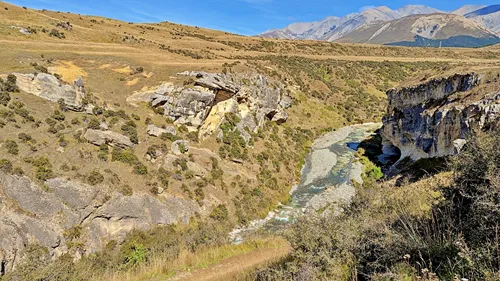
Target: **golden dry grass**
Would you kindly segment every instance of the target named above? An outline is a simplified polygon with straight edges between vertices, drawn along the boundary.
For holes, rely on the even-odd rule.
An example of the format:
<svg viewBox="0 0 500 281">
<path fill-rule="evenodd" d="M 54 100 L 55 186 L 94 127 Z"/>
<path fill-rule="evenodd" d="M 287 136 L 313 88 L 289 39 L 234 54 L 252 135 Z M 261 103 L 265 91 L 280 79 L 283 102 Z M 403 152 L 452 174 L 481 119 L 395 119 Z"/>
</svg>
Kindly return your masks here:
<svg viewBox="0 0 500 281">
<path fill-rule="evenodd" d="M 177 259 L 173 260 L 165 260 L 160 257 L 154 258 L 152 262 L 145 266 L 141 266 L 130 271 L 109 276 L 104 276 L 94 279 L 94 281 L 143 281 L 166 280 L 202 280 L 206 281 L 213 280 L 233 280 L 237 276 L 270 262 L 276 261 L 285 256 L 291 251 L 289 243 L 282 238 L 275 237 L 247 241 L 238 245 L 225 245 L 217 247 L 211 247 L 200 250 L 194 253 L 186 251 L 182 251 Z"/>
</svg>

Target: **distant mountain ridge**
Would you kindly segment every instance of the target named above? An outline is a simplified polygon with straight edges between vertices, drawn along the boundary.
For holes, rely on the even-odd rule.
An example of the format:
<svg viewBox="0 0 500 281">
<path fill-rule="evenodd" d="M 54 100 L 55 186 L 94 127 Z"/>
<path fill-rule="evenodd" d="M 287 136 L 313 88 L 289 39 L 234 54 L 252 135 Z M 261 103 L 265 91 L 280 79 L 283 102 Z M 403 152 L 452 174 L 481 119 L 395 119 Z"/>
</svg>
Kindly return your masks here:
<svg viewBox="0 0 500 281">
<path fill-rule="evenodd" d="M 365 10 L 359 13 L 350 14 L 343 17 L 328 17 L 320 21 L 310 22 L 294 23 L 282 29 L 274 29 L 265 32 L 259 36 L 271 38 L 319 40 L 330 41 L 381 44 L 393 44 L 399 42 L 406 42 L 405 45 L 413 45 L 407 42 L 432 42 L 432 40 L 447 40 L 451 37 L 455 38 L 443 46 L 449 46 L 450 42 L 463 42 L 456 47 L 467 47 L 468 42 L 474 42 L 473 47 L 479 47 L 485 45 L 500 43 L 500 5 L 485 6 L 481 5 L 466 5 L 448 13 L 425 5 L 407 5 L 396 10 L 383 6 Z"/>
</svg>

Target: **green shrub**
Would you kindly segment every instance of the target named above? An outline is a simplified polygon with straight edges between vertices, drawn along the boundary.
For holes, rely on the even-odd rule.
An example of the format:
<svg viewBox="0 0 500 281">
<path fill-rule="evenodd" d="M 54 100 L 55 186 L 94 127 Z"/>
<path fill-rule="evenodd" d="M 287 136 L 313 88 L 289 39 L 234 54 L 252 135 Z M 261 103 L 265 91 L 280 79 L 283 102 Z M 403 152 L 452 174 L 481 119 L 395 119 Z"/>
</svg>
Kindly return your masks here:
<svg viewBox="0 0 500 281">
<path fill-rule="evenodd" d="M 147 166 L 143 165 L 145 164 L 139 163 L 135 165 L 134 169 L 135 173 L 140 175 L 144 175 L 148 174 L 148 171 Z"/>
<path fill-rule="evenodd" d="M 59 110 L 55 110 L 53 115 L 51 117 L 56 120 L 59 121 L 64 121 L 65 119 L 64 113 L 63 115 Z"/>
<path fill-rule="evenodd" d="M 137 157 L 131 149 L 126 149 L 114 148 L 112 152 L 112 161 L 117 161 L 128 164 L 134 165 L 138 163 L 139 163 L 139 159 Z"/>
<path fill-rule="evenodd" d="M 194 192 L 195 192 L 195 197 L 196 201 L 200 202 L 201 201 L 205 198 L 205 195 L 202 187 L 197 187 Z"/>
<path fill-rule="evenodd" d="M 76 117 L 71 120 L 71 124 L 76 125 L 80 124 L 80 120 Z"/>
<path fill-rule="evenodd" d="M 87 126 L 88 129 L 98 130 L 102 129 L 100 127 L 100 122 L 99 120 L 95 118 L 91 118 L 88 123 Z"/>
<path fill-rule="evenodd" d="M 104 180 L 104 176 L 100 173 L 97 171 L 92 171 L 87 177 L 86 179 L 89 184 L 94 186 L 103 182 Z"/>
<path fill-rule="evenodd" d="M 124 195 L 126 196 L 130 196 L 133 195 L 133 189 L 128 185 L 124 185 L 126 186 L 122 186 L 118 191 Z"/>
<path fill-rule="evenodd" d="M 47 157 L 43 156 L 39 156 L 41 157 L 33 158 L 25 158 L 24 161 L 31 164 L 36 168 L 35 171 L 35 175 L 38 180 L 45 181 L 49 179 L 54 177 L 54 174 L 52 170 L 52 165 Z"/>
<path fill-rule="evenodd" d="M 2 91 L 0 91 L 0 104 L 4 106 L 7 106 L 9 102 L 11 99 L 11 98 L 8 92 Z"/>
<path fill-rule="evenodd" d="M 188 149 L 184 143 L 180 143 L 179 146 L 179 150 L 182 154 L 186 154 L 184 153 L 188 152 Z"/>
<path fill-rule="evenodd" d="M 128 266 L 133 266 L 147 261 L 147 255 L 148 253 L 146 248 L 141 244 L 134 243 L 130 248 L 125 250 L 124 253 L 125 258 L 124 260 L 124 264 Z"/>
<path fill-rule="evenodd" d="M 187 161 L 187 160 L 183 158 L 180 158 L 176 159 L 173 163 L 174 166 L 178 166 L 183 170 L 181 171 L 186 171 L 188 170 Z"/>
<path fill-rule="evenodd" d="M 225 221 L 228 219 L 229 215 L 227 207 L 223 204 L 220 204 L 212 210 L 210 214 L 210 218 L 211 218 L 218 221 Z"/>
<path fill-rule="evenodd" d="M 36 64 L 35 63 L 34 68 L 37 72 L 44 73 L 48 73 L 48 71 L 47 67 L 46 67 L 42 65 Z"/>
<path fill-rule="evenodd" d="M 160 135 L 160 139 L 165 140 L 163 141 L 167 141 L 168 140 L 173 142 L 177 140 L 180 140 L 181 138 L 177 136 L 170 133 L 163 133 Z"/>
<path fill-rule="evenodd" d="M 4 146 L 7 151 L 9 154 L 18 155 L 19 151 L 19 149 L 18 145 L 15 141 L 11 140 L 7 140 L 4 142 Z"/>
<path fill-rule="evenodd" d="M 7 76 L 7 80 L 4 81 L 4 80 L 0 78 L 0 93 L 3 92 L 18 92 L 19 90 L 16 83 L 17 83 L 17 78 L 15 75 L 11 74 L 10 74 Z"/>
<path fill-rule="evenodd" d="M 109 149 L 108 145 L 106 144 L 101 144 L 99 148 L 98 158 L 103 161 L 107 162 L 108 161 Z"/>
<path fill-rule="evenodd" d="M 11 174 L 19 176 L 23 176 L 24 174 L 24 170 L 23 172 L 22 168 L 18 167 L 14 167 L 11 173 Z"/>
<path fill-rule="evenodd" d="M 199 142 L 199 132 L 197 131 L 192 131 L 194 132 L 189 132 L 186 136 L 190 141 L 195 142 Z"/>
<path fill-rule="evenodd" d="M 22 142 L 25 143 L 31 142 L 33 140 L 32 136 L 25 133 L 19 133 L 18 135 L 18 139 Z"/>
<path fill-rule="evenodd" d="M 61 39 L 62 39 L 66 38 L 64 32 L 61 32 L 56 29 L 52 29 L 49 33 L 49 36 L 54 37 Z"/>
<path fill-rule="evenodd" d="M 0 170 L 3 172 L 7 173 L 11 173 L 13 168 L 12 162 L 6 159 L 0 159 Z"/>
<path fill-rule="evenodd" d="M 93 114 L 96 115 L 100 115 L 104 114 L 105 111 L 104 108 L 97 106 L 95 106 L 92 110 Z"/>
<path fill-rule="evenodd" d="M 60 136 L 58 142 L 59 142 L 59 146 L 64 147 L 66 147 L 68 145 L 68 141 L 66 140 L 64 136 Z"/>
<path fill-rule="evenodd" d="M 132 143 L 138 144 L 138 135 L 136 127 L 137 125 L 131 120 L 125 123 L 121 128 L 122 132 L 127 136 L 129 137 Z"/>
<path fill-rule="evenodd" d="M 54 119 L 50 118 L 46 118 L 45 121 L 49 126 L 53 127 L 57 125 L 57 123 Z"/>
</svg>

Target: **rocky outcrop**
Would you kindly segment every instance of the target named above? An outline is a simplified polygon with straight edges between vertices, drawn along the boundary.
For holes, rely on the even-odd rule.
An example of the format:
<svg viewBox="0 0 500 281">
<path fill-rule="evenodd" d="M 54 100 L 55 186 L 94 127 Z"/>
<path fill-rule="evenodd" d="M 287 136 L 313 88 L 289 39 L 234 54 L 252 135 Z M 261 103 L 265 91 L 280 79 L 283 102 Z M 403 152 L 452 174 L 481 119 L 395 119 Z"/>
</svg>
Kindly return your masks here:
<svg viewBox="0 0 500 281">
<path fill-rule="evenodd" d="M 111 146 L 116 147 L 124 148 L 133 147 L 134 145 L 128 137 L 113 131 L 103 131 L 99 130 L 87 129 L 86 133 L 85 133 L 84 137 L 88 142 L 93 144 L 99 146 L 103 144 L 107 144 Z"/>
<path fill-rule="evenodd" d="M 90 254 L 100 249 L 110 240 L 121 241 L 127 233 L 134 229 L 146 230 L 156 225 L 167 225 L 180 222 L 187 223 L 196 212 L 200 212 L 199 206 L 194 202 L 171 196 L 160 196 L 154 197 L 148 194 L 136 193 L 130 196 L 126 196 L 110 190 L 105 186 L 94 187 L 57 178 L 46 181 L 44 190 L 28 178 L 8 175 L 0 172 L 0 240 L 0 263 L 4 272 L 8 272 L 14 269 L 23 259 L 24 251 L 29 244 L 38 244 L 47 248 L 53 257 L 57 257 L 69 252 L 76 255 Z M 65 235 L 68 231 L 78 229 L 78 237 L 69 237 Z M 74 249 L 69 242 L 78 242 L 85 246 Z"/>
<path fill-rule="evenodd" d="M 430 104 L 433 102 L 437 102 L 441 101 L 448 96 L 457 92 L 464 92 L 472 89 L 479 83 L 480 79 L 478 75 L 474 73 L 467 74 L 456 74 L 448 78 L 436 79 L 430 81 L 416 86 L 399 89 L 392 89 L 387 92 L 389 105 L 388 106 L 388 111 L 400 110 L 411 107 Z"/>
<path fill-rule="evenodd" d="M 468 74 L 457 74 L 448 78 L 436 79 L 417 86 L 399 89 L 393 89 L 388 92 L 389 104 L 387 113 L 383 120 L 384 125 L 382 131 L 383 138 L 401 150 L 402 158 L 410 157 L 414 160 L 422 158 L 442 157 L 458 153 L 465 143 L 468 136 L 476 131 L 488 128 L 492 126 L 498 126 L 500 119 L 500 94 L 495 92 L 481 96 L 478 101 L 472 102 L 458 97 L 459 93 L 473 90 L 479 83 L 480 79 L 478 75 L 474 73 Z"/>
<path fill-rule="evenodd" d="M 161 109 L 166 117 L 174 121 L 174 124 L 185 125 L 193 131 L 198 129 L 200 138 L 204 139 L 214 134 L 218 134 L 220 126 L 225 120 L 226 114 L 231 113 L 237 116 L 241 122 L 236 126 L 247 142 L 251 137 L 250 132 L 257 132 L 263 125 L 266 120 L 282 123 L 287 121 L 288 116 L 286 111 L 291 105 L 291 98 L 285 94 L 284 87 L 279 83 L 272 82 L 262 75 L 256 74 L 215 74 L 203 72 L 187 72 L 179 73 L 179 75 L 193 77 L 194 85 L 175 87 L 171 84 L 165 83 L 157 89 L 133 94 L 129 99 L 134 102 L 147 99 L 154 108 Z"/>
<path fill-rule="evenodd" d="M 77 111 L 83 111 L 83 100 L 86 94 L 83 81 L 81 77 L 74 81 L 73 85 L 62 84 L 55 76 L 46 73 L 28 74 L 24 74 L 14 73 L 17 79 L 17 86 L 23 91 L 53 102 L 58 102 L 63 100 L 67 108 Z"/>
<path fill-rule="evenodd" d="M 167 133 L 171 134 L 175 136 L 177 133 L 176 128 L 173 126 L 169 126 L 165 128 L 161 128 L 154 125 L 148 125 L 147 131 L 148 135 L 158 137 L 160 137 L 162 134 Z"/>
</svg>

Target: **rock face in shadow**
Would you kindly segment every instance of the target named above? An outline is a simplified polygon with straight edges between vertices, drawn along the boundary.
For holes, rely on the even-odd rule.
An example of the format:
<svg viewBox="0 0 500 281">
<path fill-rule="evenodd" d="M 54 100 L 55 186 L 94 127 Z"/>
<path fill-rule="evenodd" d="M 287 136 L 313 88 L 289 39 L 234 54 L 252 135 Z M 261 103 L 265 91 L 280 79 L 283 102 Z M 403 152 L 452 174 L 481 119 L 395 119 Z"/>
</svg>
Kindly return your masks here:
<svg viewBox="0 0 500 281">
<path fill-rule="evenodd" d="M 37 244 L 47 248 L 51 256 L 58 257 L 68 252 L 77 256 L 93 253 L 103 247 L 110 240 L 122 241 L 128 232 L 134 229 L 146 230 L 157 225 L 166 225 L 181 222 L 187 223 L 196 212 L 200 213 L 200 207 L 194 202 L 171 196 L 159 196 L 155 197 L 149 194 L 137 193 L 127 196 L 117 192 L 112 192 L 105 186 L 93 186 L 58 178 L 46 181 L 44 190 L 26 177 L 8 175 L 0 172 L 0 240 L 0 262 L 3 268 L 3 272 L 8 272 L 14 269 L 22 261 L 26 248 L 31 244 Z M 80 234 L 76 241 L 64 234 L 73 229 L 80 229 Z M 69 242 L 78 242 L 83 243 L 83 247 L 76 249 L 71 248 Z"/>
<path fill-rule="evenodd" d="M 466 102 L 456 96 L 462 93 L 465 95 L 479 84 L 481 78 L 475 73 L 468 74 L 459 74 L 446 78 L 432 80 L 417 86 L 391 90 L 387 93 L 389 101 L 388 111 L 383 120 L 384 125 L 382 131 L 383 138 L 397 147 L 401 150 L 402 159 L 409 157 L 414 160 L 452 155 L 457 154 L 466 142 L 466 138 L 472 133 L 498 125 L 500 121 L 500 93 L 490 93 L 485 95 L 476 102 Z"/>
<path fill-rule="evenodd" d="M 53 102 L 58 102 L 63 100 L 67 108 L 77 111 L 83 111 L 83 100 L 86 94 L 83 81 L 81 77 L 74 81 L 73 85 L 62 84 L 55 76 L 46 73 L 28 74 L 24 74 L 14 73 L 17 79 L 17 86 L 23 91 Z"/>
<path fill-rule="evenodd" d="M 284 86 L 279 83 L 273 82 L 260 74 L 216 74 L 203 72 L 187 71 L 178 75 L 191 77 L 194 85 L 176 87 L 171 84 L 166 83 L 155 90 L 151 90 L 141 93 L 136 93 L 129 98 L 134 101 L 149 99 L 151 106 L 162 111 L 164 115 L 178 125 L 185 125 L 192 130 L 199 130 L 199 137 L 203 139 L 220 132 L 220 125 L 226 122 L 226 114 L 234 114 L 240 120 L 237 127 L 244 139 L 248 141 L 251 137 L 250 132 L 257 132 L 263 125 L 266 120 L 281 123 L 286 122 L 288 115 L 286 111 L 292 104 L 291 98 L 285 93 Z"/>
</svg>

